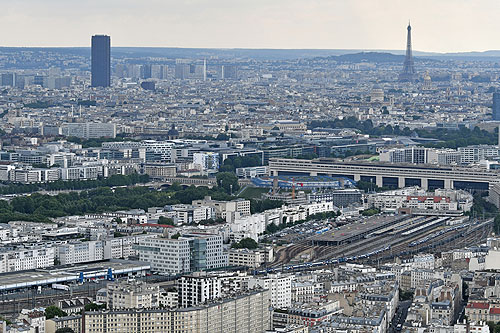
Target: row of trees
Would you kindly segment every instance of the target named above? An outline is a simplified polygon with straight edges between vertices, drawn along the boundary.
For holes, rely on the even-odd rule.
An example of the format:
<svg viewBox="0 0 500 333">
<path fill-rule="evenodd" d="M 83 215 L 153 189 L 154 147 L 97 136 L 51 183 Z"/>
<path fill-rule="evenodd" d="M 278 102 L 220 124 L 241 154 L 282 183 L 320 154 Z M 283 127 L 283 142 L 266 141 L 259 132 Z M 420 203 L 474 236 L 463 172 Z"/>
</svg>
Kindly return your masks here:
<svg viewBox="0 0 500 333">
<path fill-rule="evenodd" d="M 262 166 L 262 158 L 258 156 L 254 155 L 252 156 L 232 156 L 225 159 L 222 166 L 220 168 L 220 172 L 234 172 L 238 168 L 247 167 Z"/>
<path fill-rule="evenodd" d="M 238 242 L 232 244 L 231 247 L 231 248 L 240 249 L 244 249 L 242 248 L 249 249 L 256 249 L 258 248 L 258 244 L 254 239 L 250 238 L 244 238 Z"/>
<path fill-rule="evenodd" d="M 459 147 L 463 147 L 471 145 L 479 145 L 483 144 L 488 145 L 494 145 L 498 143 L 498 128 L 493 132 L 489 132 L 485 130 L 481 130 L 479 127 L 475 127 L 472 130 L 464 127 L 457 130 L 440 129 L 438 130 L 429 130 L 417 129 L 416 131 L 419 136 L 425 138 L 431 138 L 440 140 L 441 142 L 425 144 L 428 147 L 447 148 L 451 148 L 455 149 Z"/>
<path fill-rule="evenodd" d="M 122 134 L 118 134 L 115 138 L 107 137 L 96 138 L 88 139 L 84 139 L 76 137 L 70 137 L 66 138 L 67 141 L 79 144 L 81 144 L 83 148 L 97 147 L 101 147 L 103 142 L 112 142 L 133 141 L 138 141 L 126 136 Z"/>
<path fill-rule="evenodd" d="M 455 130 L 451 129 L 435 129 L 431 130 L 417 129 L 414 131 L 419 137 L 437 139 L 441 142 L 427 144 L 428 147 L 451 148 L 455 148 L 473 145 L 486 144 L 490 145 L 498 143 L 498 128 L 491 132 L 476 127 L 472 130 L 468 128 L 463 127 Z M 363 133 L 373 136 L 392 135 L 400 135 L 409 136 L 413 134 L 413 131 L 407 127 L 403 128 L 391 125 L 374 127 L 371 120 L 360 121 L 355 117 L 348 117 L 343 119 L 325 120 L 316 120 L 312 121 L 307 125 L 311 129 L 320 127 L 329 128 L 350 128 L 357 129 Z"/>
<path fill-rule="evenodd" d="M 349 128 L 356 129 L 365 134 L 368 134 L 372 136 L 393 135 L 399 135 L 410 136 L 413 132 L 407 127 L 402 129 L 397 125 L 393 127 L 392 125 L 374 127 L 373 122 L 370 120 L 360 121 L 354 116 L 341 119 L 327 120 L 315 120 L 311 121 L 308 125 L 309 128 L 312 129 L 320 127 L 325 128 Z"/>
<path fill-rule="evenodd" d="M 98 213 L 129 209 L 142 209 L 146 210 L 150 207 L 162 206 L 181 203 L 188 204 L 195 200 L 201 199 L 208 195 L 217 200 L 227 201 L 234 198 L 218 188 L 211 189 L 191 186 L 187 188 L 174 191 L 153 191 L 145 187 L 132 187 L 111 189 L 108 186 L 87 191 L 64 193 L 53 196 L 36 193 L 29 196 L 16 197 L 9 202 L 0 200 L 0 224 L 15 220 L 19 220 L 39 222 L 50 222 L 50 218 L 72 215 L 82 215 L 90 213 Z"/>
<path fill-rule="evenodd" d="M 92 180 L 78 180 L 66 181 L 60 180 L 47 183 L 23 184 L 7 184 L 4 186 L 0 186 L 0 195 L 12 194 L 29 193 L 35 192 L 41 190 L 53 191 L 64 190 L 74 190 L 91 189 L 100 187 L 127 186 L 146 183 L 150 180 L 148 175 L 140 175 L 135 173 L 130 175 L 112 175 L 111 177 Z"/>
</svg>

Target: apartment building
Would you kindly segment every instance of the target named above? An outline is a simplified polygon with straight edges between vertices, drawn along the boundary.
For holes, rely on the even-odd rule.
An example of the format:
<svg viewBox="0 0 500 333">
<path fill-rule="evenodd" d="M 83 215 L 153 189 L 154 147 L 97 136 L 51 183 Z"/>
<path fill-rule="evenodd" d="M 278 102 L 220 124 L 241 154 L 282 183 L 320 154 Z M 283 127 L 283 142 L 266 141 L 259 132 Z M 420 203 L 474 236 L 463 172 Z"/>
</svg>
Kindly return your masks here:
<svg viewBox="0 0 500 333">
<path fill-rule="evenodd" d="M 223 297 L 222 290 L 222 281 L 217 276 L 213 276 L 197 273 L 193 273 L 192 275 L 182 276 L 178 281 L 178 298 L 179 306 L 183 308 L 195 306 L 219 299 L 219 298 Z"/>
<path fill-rule="evenodd" d="M 80 263 L 97 261 L 107 259 L 112 258 L 105 256 L 104 245 L 103 241 L 90 241 L 84 242 L 77 241 L 69 243 L 60 245 L 57 248 L 57 256 L 61 264 L 63 265 Z"/>
<path fill-rule="evenodd" d="M 54 265 L 55 255 L 55 249 L 52 247 L 43 246 L 45 247 L 35 247 L 31 248 L 17 247 L 0 249 L 0 273 L 12 272 L 17 271 L 49 267 Z"/>
<path fill-rule="evenodd" d="M 131 333 L 147 332 L 152 333 L 161 333 L 165 332 L 178 333 L 216 332 L 239 333 L 264 333 L 269 327 L 270 314 L 269 305 L 269 290 L 259 290 L 206 305 L 175 310 L 159 309 L 152 309 L 85 312 L 84 317 L 84 331 L 90 333 L 124 332 Z"/>
<path fill-rule="evenodd" d="M 248 282 L 248 286 L 251 290 L 256 287 L 261 287 L 261 288 L 270 290 L 271 305 L 276 308 L 286 308 L 292 305 L 291 298 L 291 284 L 293 277 L 288 275 L 275 274 L 271 274 L 264 277 L 251 277 Z"/>
<path fill-rule="evenodd" d="M 126 281 L 122 282 L 116 282 L 107 284 L 107 292 L 106 296 L 108 309 L 116 310 L 123 309 L 135 309 L 158 308 L 160 304 L 160 289 L 159 285 L 147 284 L 145 282 L 131 281 Z"/>
<path fill-rule="evenodd" d="M 227 220 L 228 214 L 233 214 L 237 212 L 242 217 L 249 216 L 251 215 L 250 206 L 250 200 L 240 199 L 235 200 L 231 201 L 223 201 L 213 200 L 210 196 L 206 196 L 204 199 L 198 200 L 194 200 L 192 203 L 193 206 L 199 207 L 206 206 L 211 207 L 215 209 L 215 218 L 220 219 Z"/>
</svg>

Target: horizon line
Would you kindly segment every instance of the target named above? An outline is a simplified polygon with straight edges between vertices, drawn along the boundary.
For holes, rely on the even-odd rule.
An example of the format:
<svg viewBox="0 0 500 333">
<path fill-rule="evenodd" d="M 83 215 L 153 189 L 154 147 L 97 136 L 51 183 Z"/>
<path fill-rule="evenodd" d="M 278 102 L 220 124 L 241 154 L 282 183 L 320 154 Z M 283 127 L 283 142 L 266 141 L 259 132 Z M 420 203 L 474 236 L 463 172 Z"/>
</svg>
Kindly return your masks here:
<svg viewBox="0 0 500 333">
<path fill-rule="evenodd" d="M 119 45 L 117 46 L 111 46 L 111 48 L 142 48 L 175 49 L 190 49 L 199 50 L 203 49 L 214 50 L 281 50 L 290 51 L 299 50 L 322 51 L 348 51 L 371 52 L 383 52 L 381 51 L 390 52 L 394 51 L 401 52 L 405 52 L 406 49 L 377 49 L 349 48 L 281 48 L 259 47 L 196 47 L 174 46 L 127 46 Z M 488 49 L 479 51 L 475 50 L 463 51 L 448 51 L 444 52 L 440 51 L 425 51 L 412 49 L 413 52 L 425 53 L 446 54 L 475 53 L 500 52 L 500 49 Z M 91 46 L 17 46 L 12 46 L 0 45 L 0 48 L 16 48 L 20 49 L 27 48 L 41 49 L 46 48 L 57 49 L 80 48 L 86 48 L 90 50 Z"/>
</svg>

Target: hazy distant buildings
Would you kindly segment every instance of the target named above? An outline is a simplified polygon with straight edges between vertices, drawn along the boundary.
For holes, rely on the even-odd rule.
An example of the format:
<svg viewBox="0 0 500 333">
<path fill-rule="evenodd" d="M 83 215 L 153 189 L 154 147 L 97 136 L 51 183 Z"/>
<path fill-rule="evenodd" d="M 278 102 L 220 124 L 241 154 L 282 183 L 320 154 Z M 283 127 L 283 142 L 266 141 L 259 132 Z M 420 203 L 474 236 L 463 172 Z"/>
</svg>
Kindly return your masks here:
<svg viewBox="0 0 500 333">
<path fill-rule="evenodd" d="M 189 77 L 190 71 L 190 65 L 188 61 L 183 59 L 178 59 L 176 60 L 175 71 L 175 78 L 178 79 L 186 79 Z"/>
<path fill-rule="evenodd" d="M 4 73 L 6 74 L 1 74 L 0 82 L 2 86 L 8 86 L 12 87 L 15 86 L 16 82 L 16 75 L 13 73 Z"/>
<path fill-rule="evenodd" d="M 92 36 L 91 65 L 91 87 L 109 87 L 111 83 L 111 76 L 110 53 L 110 37 L 106 35 L 96 35 Z"/>
<path fill-rule="evenodd" d="M 500 120 L 500 92 L 496 92 L 494 94 L 493 92 L 493 97 L 492 116 L 493 120 Z"/>
<path fill-rule="evenodd" d="M 186 79 L 195 79 L 206 80 L 207 76 L 207 65 L 205 59 L 202 64 L 191 63 L 191 61 L 187 59 L 176 59 L 175 72 L 175 78 L 183 80 Z"/>
<path fill-rule="evenodd" d="M 218 67 L 218 78 L 221 79 L 237 79 L 238 75 L 237 70 L 237 66 L 233 65 L 220 65 L 220 67 Z"/>
</svg>

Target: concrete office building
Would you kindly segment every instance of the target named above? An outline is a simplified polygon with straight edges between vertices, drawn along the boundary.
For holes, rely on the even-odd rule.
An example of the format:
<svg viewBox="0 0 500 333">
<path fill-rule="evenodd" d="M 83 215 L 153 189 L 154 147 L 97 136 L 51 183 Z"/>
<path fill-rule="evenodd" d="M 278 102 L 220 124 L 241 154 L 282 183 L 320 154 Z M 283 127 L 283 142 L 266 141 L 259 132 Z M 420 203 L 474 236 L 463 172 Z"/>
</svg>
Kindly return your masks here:
<svg viewBox="0 0 500 333">
<path fill-rule="evenodd" d="M 150 263 L 152 271 L 171 274 L 180 274 L 190 272 L 191 262 L 190 249 L 189 240 L 184 238 L 174 239 L 159 237 L 140 240 L 138 248 L 139 256 L 140 260 Z"/>
<path fill-rule="evenodd" d="M 76 137 L 86 139 L 99 138 L 103 137 L 116 138 L 116 124 L 110 123 L 88 123 L 66 123 L 61 126 L 61 131 L 63 135 L 70 137 Z"/>
<path fill-rule="evenodd" d="M 194 234 L 186 234 L 176 239 L 164 238 L 164 237 L 145 239 L 140 239 L 138 248 L 139 256 L 141 261 L 149 262 L 153 271 L 161 272 L 176 275 L 190 272 L 201 271 L 209 269 L 221 268 L 227 266 L 227 255 L 223 250 L 222 236 L 213 234 L 192 233 Z"/>
<path fill-rule="evenodd" d="M 109 87 L 111 84 L 111 65 L 110 48 L 111 50 L 110 41 L 110 37 L 105 35 L 96 35 L 92 36 L 91 47 L 91 87 Z"/>
<path fill-rule="evenodd" d="M 313 160 L 279 159 L 271 159 L 269 164 L 271 176 L 286 175 L 308 175 L 315 176 L 320 175 L 341 176 L 358 181 L 372 182 L 378 186 L 384 186 L 397 188 L 413 186 L 418 186 L 424 189 L 435 189 L 439 188 L 452 189 L 461 189 L 479 191 L 488 191 L 493 184 L 500 182 L 499 171 L 449 166 L 437 166 L 377 163 L 369 162 L 338 162 L 332 159 L 321 158 Z"/>
</svg>

